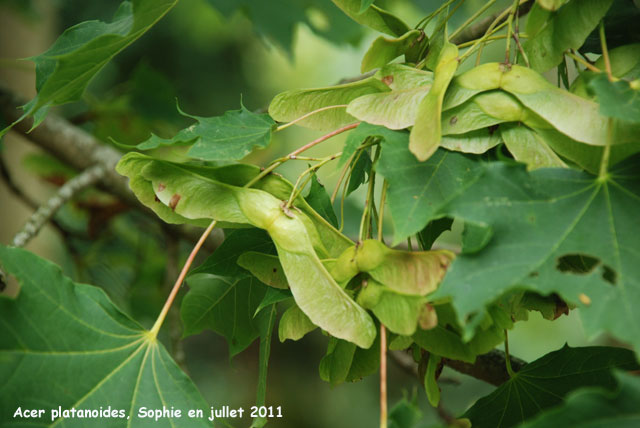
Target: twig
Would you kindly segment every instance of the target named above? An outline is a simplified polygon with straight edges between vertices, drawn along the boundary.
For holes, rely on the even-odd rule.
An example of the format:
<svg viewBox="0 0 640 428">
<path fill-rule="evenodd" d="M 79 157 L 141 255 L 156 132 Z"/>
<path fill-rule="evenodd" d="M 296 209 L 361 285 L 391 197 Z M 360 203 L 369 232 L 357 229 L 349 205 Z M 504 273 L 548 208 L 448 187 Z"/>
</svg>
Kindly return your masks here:
<svg viewBox="0 0 640 428">
<path fill-rule="evenodd" d="M 43 205 L 37 209 L 21 230 L 13 239 L 13 245 L 17 247 L 24 247 L 31 239 L 37 235 L 42 228 L 55 214 L 62 206 L 79 192 L 84 189 L 94 184 L 104 177 L 105 173 L 104 165 L 96 164 L 83 171 L 81 174 L 68 181 L 58 190 L 56 194 L 52 197 Z"/>
<path fill-rule="evenodd" d="M 178 306 L 172 306 L 169 312 L 169 334 L 171 346 L 171 352 L 174 359 L 183 371 L 187 372 L 184 348 L 181 339 L 182 334 L 181 327 L 180 312 Z M 179 240 L 174 236 L 169 233 L 165 233 L 166 247 L 166 254 L 167 260 L 166 265 L 165 280 L 170 293 L 170 289 L 173 279 L 177 277 L 179 273 Z"/>
</svg>

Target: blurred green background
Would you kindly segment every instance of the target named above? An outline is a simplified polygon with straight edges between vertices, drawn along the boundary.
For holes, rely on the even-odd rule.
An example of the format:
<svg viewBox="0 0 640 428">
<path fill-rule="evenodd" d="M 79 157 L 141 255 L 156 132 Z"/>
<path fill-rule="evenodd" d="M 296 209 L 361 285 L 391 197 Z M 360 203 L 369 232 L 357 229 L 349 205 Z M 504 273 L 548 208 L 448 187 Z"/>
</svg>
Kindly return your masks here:
<svg viewBox="0 0 640 428">
<path fill-rule="evenodd" d="M 183 0 L 160 23 L 111 62 L 92 83 L 83 101 L 54 110 L 111 145 L 109 137 L 125 145 L 145 141 L 151 131 L 166 138 L 191 122 L 176 112 L 176 99 L 183 111 L 200 116 L 218 115 L 244 104 L 249 110 L 264 111 L 275 94 L 288 89 L 331 85 L 359 74 L 361 56 L 377 35 L 348 20 L 329 0 Z M 182 261 L 190 248 L 186 242 L 169 242 L 158 224 L 133 211 L 118 212 L 118 203 L 105 194 L 88 190 L 77 203 L 67 205 L 55 218 L 55 226 L 48 227 L 27 248 L 56 262 L 75 280 L 101 286 L 121 308 L 148 327 L 152 323 L 167 295 L 167 248 L 176 248 Z M 328 339 L 317 332 L 296 343 L 273 343 L 268 383 L 267 404 L 282 407 L 285 418 L 271 421 L 270 427 L 375 427 L 378 419 L 378 378 L 374 375 L 360 382 L 332 387 L 320 380 L 317 369 Z M 34 95 L 35 74 L 31 63 L 17 60 L 45 51 L 65 28 L 89 19 L 109 20 L 120 2 L 116 0 L 89 2 L 82 0 L 0 0 L 0 83 L 26 97 Z M 225 341 L 211 332 L 184 340 L 186 368 L 210 404 L 249 407 L 255 400 L 258 352 L 257 344 L 230 361 Z M 8 174 L 24 195 L 16 198 L 3 180 L 0 184 L 0 242 L 7 244 L 31 214 L 33 205 L 43 202 L 72 171 L 47 157 L 24 139 L 11 134 L 1 144 L 1 155 Z M 530 322 L 517 324 L 509 336 L 511 353 L 530 362 L 567 342 L 574 347 L 588 343 L 575 312 L 551 323 L 532 313 Z M 455 416 L 463 412 L 474 400 L 492 390 L 492 386 L 445 369 L 442 380 L 442 405 Z M 423 387 L 415 378 L 390 362 L 389 381 L 390 404 L 415 393 L 424 418 L 421 427 L 439 423 L 436 411 L 428 406 Z M 321 135 L 314 131 L 293 127 L 277 134 L 270 148 L 252 154 L 245 161 L 262 165 Z M 412 26 L 442 3 L 436 0 L 375 2 L 394 11 Z M 345 200 L 345 232 L 355 235 L 365 196 L 358 191 Z M 469 0 L 452 16 L 451 28 L 464 21 L 485 2 Z M 311 151 L 309 155 L 327 156 L 340 150 L 344 135 Z M 330 166 L 319 171 L 320 180 L 331 193 L 339 172 Z M 289 161 L 279 172 L 294 180 L 307 164 Z M 502 60 L 503 48 L 496 45 L 485 50 L 485 58 Z M 441 238 L 440 245 L 457 246 L 457 229 Z M 159 154 L 180 160 L 183 151 L 170 147 Z M 491 13 L 512 3 L 502 0 L 486 13 Z"/>
</svg>

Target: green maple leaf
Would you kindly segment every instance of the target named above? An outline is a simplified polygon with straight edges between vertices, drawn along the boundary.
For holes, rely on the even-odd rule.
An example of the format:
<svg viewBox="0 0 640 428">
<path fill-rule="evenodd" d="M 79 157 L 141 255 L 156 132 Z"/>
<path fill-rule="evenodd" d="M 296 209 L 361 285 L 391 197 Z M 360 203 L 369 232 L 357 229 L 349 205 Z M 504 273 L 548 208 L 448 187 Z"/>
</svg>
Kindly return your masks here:
<svg viewBox="0 0 640 428">
<path fill-rule="evenodd" d="M 563 405 L 544 413 L 532 421 L 521 426 L 521 428 L 562 428 L 566 427 L 579 428 L 608 428 L 612 426 L 630 428 L 637 427 L 640 423 L 640 412 L 638 406 L 640 399 L 640 380 L 637 376 L 621 373 L 614 373 L 618 383 L 618 389 L 614 392 L 598 388 L 587 388 L 577 391 L 568 397 Z"/>
<path fill-rule="evenodd" d="M 210 161 L 238 160 L 252 152 L 254 148 L 266 148 L 270 142 L 276 123 L 266 114 L 256 114 L 241 106 L 240 110 L 228 111 L 221 116 L 209 117 L 192 116 L 179 110 L 185 116 L 197 120 L 197 123 L 181 130 L 173 138 L 165 139 L 153 135 L 146 141 L 135 146 L 141 150 L 148 150 L 163 146 L 189 144 L 193 144 L 188 153 L 189 157 Z"/>
<path fill-rule="evenodd" d="M 135 0 L 122 2 L 112 22 L 90 21 L 83 22 L 68 29 L 60 36 L 49 50 L 30 59 L 36 63 L 36 82 L 37 96 L 23 107 L 25 112 L 16 123 L 28 116 L 34 116 L 34 127 L 41 123 L 45 117 L 49 107 L 79 100 L 90 81 L 114 56 L 140 37 L 168 12 L 176 4 L 178 0 Z M 5 128 L 0 134 L 7 132 L 9 128 Z"/>
<path fill-rule="evenodd" d="M 566 346 L 559 350 L 552 352 L 525 366 L 510 379 L 489 395 L 480 399 L 463 415 L 471 420 L 473 427 L 501 428 L 514 426 L 521 422 L 529 419 L 544 410 L 563 403 L 564 397 L 576 389 L 588 386 L 597 386 L 612 390 L 616 384 L 612 371 L 614 368 L 632 370 L 639 368 L 633 352 L 622 348 L 604 347 L 594 347 L 572 348 Z M 575 426 L 569 423 L 564 426 Z"/>
<path fill-rule="evenodd" d="M 101 289 L 88 285 L 74 283 L 62 274 L 58 267 L 24 250 L 0 246 L 0 261 L 5 272 L 16 277 L 21 286 L 17 299 L 0 298 L 0 323 L 4 332 L 0 337 L 0 426 L 24 426 L 25 422 L 39 426 L 85 427 L 104 424 L 104 419 L 50 419 L 50 409 L 99 409 L 108 405 L 113 409 L 121 409 L 125 411 L 124 419 L 109 418 L 110 426 L 118 427 L 147 425 L 148 421 L 137 417 L 139 407 L 153 408 L 172 407 L 182 410 L 184 417 L 188 409 L 209 407 L 191 381 L 178 367 L 155 337 L 117 309 Z M 209 426 L 206 419 L 169 418 L 158 420 L 159 426 L 176 426 L 202 427 Z M 18 407 L 25 409 L 46 409 L 43 419 L 11 418 Z"/>
<path fill-rule="evenodd" d="M 454 190 L 458 193 L 436 211 L 434 217 L 445 215 L 459 218 L 486 230 L 486 246 L 461 255 L 452 265 L 434 298 L 450 297 L 460 320 L 481 312 L 485 305 L 513 288 L 529 288 L 543 295 L 557 292 L 567 301 L 580 303 L 580 313 L 588 333 L 593 335 L 605 329 L 640 350 L 640 314 L 633 308 L 640 299 L 640 253 L 635 231 L 640 230 L 640 219 L 634 208 L 640 199 L 640 172 L 637 168 L 638 156 L 628 159 L 610 171 L 603 179 L 578 171 L 562 169 L 542 169 L 527 173 L 521 166 L 498 163 L 481 163 L 471 167 L 475 171 L 468 180 L 462 179 Z M 464 163 L 450 153 L 451 161 L 447 167 L 462 177 Z M 577 257 L 588 260 L 587 265 L 577 269 L 566 266 L 567 261 Z M 473 317 L 469 326 L 476 325 L 480 317 Z"/>
</svg>

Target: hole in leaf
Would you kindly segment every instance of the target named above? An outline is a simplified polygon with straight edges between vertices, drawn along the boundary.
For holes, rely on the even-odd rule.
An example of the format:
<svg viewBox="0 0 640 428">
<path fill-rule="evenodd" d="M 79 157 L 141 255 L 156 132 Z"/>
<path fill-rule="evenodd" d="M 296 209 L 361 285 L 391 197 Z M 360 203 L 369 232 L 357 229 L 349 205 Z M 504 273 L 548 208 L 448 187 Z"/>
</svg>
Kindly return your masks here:
<svg viewBox="0 0 640 428">
<path fill-rule="evenodd" d="M 567 272 L 575 274 L 587 274 L 592 272 L 601 263 L 600 259 L 583 254 L 568 254 L 558 258 L 556 266 L 557 269 L 562 272 Z M 616 273 L 608 265 L 602 265 L 603 269 L 602 277 L 606 281 L 613 285 L 616 283 Z"/>
</svg>

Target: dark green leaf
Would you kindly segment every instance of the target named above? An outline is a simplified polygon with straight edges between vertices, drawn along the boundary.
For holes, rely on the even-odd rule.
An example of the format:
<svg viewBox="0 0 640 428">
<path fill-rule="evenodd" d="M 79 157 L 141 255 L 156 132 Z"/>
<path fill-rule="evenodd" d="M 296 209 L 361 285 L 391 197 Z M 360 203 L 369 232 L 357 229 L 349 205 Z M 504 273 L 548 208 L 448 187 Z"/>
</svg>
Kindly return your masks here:
<svg viewBox="0 0 640 428">
<path fill-rule="evenodd" d="M 614 426 L 622 428 L 633 428 L 640 425 L 640 413 L 638 405 L 640 401 L 640 379 L 635 375 L 616 372 L 614 375 L 618 384 L 617 390 L 613 392 L 597 388 L 579 390 L 569 396 L 562 405 L 542 414 L 537 418 L 521 426 L 521 428 L 609 428 Z"/>
<path fill-rule="evenodd" d="M 144 421 L 137 418 L 139 407 L 162 408 L 163 404 L 182 410 L 184 416 L 188 409 L 208 407 L 192 382 L 178 367 L 155 337 L 117 309 L 100 288 L 82 284 L 76 284 L 62 274 L 58 267 L 24 250 L 0 246 L 0 262 L 5 273 L 16 277 L 22 287 L 16 300 L 0 296 L 0 323 L 4 327 L 0 338 L 0 377 L 3 383 L 0 393 L 0 426 L 51 426 L 51 409 L 99 409 L 107 405 L 124 411 L 123 417 L 110 419 L 109 425 L 115 427 L 141 426 Z M 162 419 L 158 426 L 179 425 L 189 427 L 208 427 L 207 420 L 176 418 Z M 15 419 L 11 417 L 19 406 L 24 409 L 44 409 L 46 413 L 42 419 Z M 68 426 L 86 426 L 91 423 L 84 419 L 68 419 L 57 419 L 57 424 Z"/>
<path fill-rule="evenodd" d="M 260 332 L 259 372 L 257 391 L 256 406 L 259 408 L 265 405 L 266 401 L 266 397 L 267 379 L 272 333 L 274 329 L 277 312 L 275 303 L 269 309 L 267 312 L 268 319 L 261 325 Z M 268 421 L 265 417 L 254 417 L 251 428 L 260 428 L 266 425 Z"/>
<path fill-rule="evenodd" d="M 437 151 L 432 157 L 425 162 L 419 162 L 407 148 L 407 144 L 387 144 L 383 142 L 382 154 L 379 161 L 378 170 L 389 182 L 387 197 L 395 231 L 393 243 L 396 245 L 424 228 L 431 218 L 435 218 L 439 207 L 443 206 L 465 188 L 478 179 L 480 172 L 475 166 L 474 162 L 459 154 L 441 150 Z"/>
<path fill-rule="evenodd" d="M 417 398 L 414 394 L 414 398 L 410 401 L 405 397 L 399 401 L 390 409 L 389 416 L 389 428 L 416 428 L 418 423 L 422 420 L 423 415 L 417 403 Z"/>
<path fill-rule="evenodd" d="M 268 287 L 264 297 L 260 304 L 256 310 L 254 316 L 263 309 L 270 305 L 291 299 L 292 299 L 292 293 L 288 290 L 284 290 L 271 287 Z"/>
<path fill-rule="evenodd" d="M 32 58 L 36 65 L 36 82 L 37 96 L 24 106 L 25 113 L 18 121 L 28 116 L 34 116 L 34 128 L 43 120 L 49 107 L 79 100 L 90 81 L 114 56 L 141 36 L 169 11 L 177 2 L 177 0 L 133 0 L 132 2 L 124 1 L 116 13 L 112 22 L 90 21 L 84 22 L 67 29 L 46 52 Z M 0 136 L 8 130 L 0 131 Z"/>
<path fill-rule="evenodd" d="M 352 364 L 354 354 L 356 350 L 355 344 L 335 338 L 331 338 L 329 342 L 327 352 L 320 362 L 319 371 L 321 379 L 334 385 L 340 384 L 346 380 L 350 368 Z"/>
<path fill-rule="evenodd" d="M 436 219 L 429 222 L 425 228 L 420 231 L 417 235 L 420 245 L 423 250 L 430 250 L 437 238 L 444 232 L 450 230 L 453 223 L 453 219 L 445 217 L 444 218 Z"/>
<path fill-rule="evenodd" d="M 640 315 L 633 307 L 640 299 L 640 254 L 632 231 L 640 229 L 640 221 L 632 209 L 640 198 L 640 178 L 637 167 L 638 158 L 634 156 L 611 170 L 606 178 L 600 179 L 577 171 L 558 169 L 540 169 L 527 174 L 522 167 L 497 163 L 479 164 L 473 168 L 478 179 L 435 216 L 448 215 L 481 225 L 489 225 L 493 230 L 493 238 L 480 252 L 461 255 L 453 262 L 443 282 L 432 297 L 451 296 L 459 319 L 464 320 L 473 313 L 479 314 L 486 305 L 504 293 L 516 287 L 529 288 L 544 296 L 556 291 L 566 302 L 580 303 L 580 314 L 588 335 L 605 330 L 632 344 L 636 349 L 640 349 Z M 559 264 L 563 259 L 575 255 L 587 256 L 598 260 L 593 269 L 587 273 L 563 270 Z M 481 317 L 475 316 L 469 326 L 477 325 Z"/>
<path fill-rule="evenodd" d="M 194 143 L 187 155 L 191 157 L 208 161 L 238 160 L 252 152 L 256 147 L 261 148 L 267 147 L 271 140 L 272 133 L 275 127 L 275 122 L 266 114 L 254 114 L 242 105 L 240 110 L 228 111 L 223 116 L 209 117 L 199 117 L 180 112 L 185 116 L 195 119 L 198 123 L 190 126 L 182 130 L 171 139 L 164 139 L 154 135 L 148 140 L 136 146 L 139 150 L 148 150 L 163 146 Z"/>
<path fill-rule="evenodd" d="M 604 73 L 592 78 L 588 86 L 593 90 L 597 97 L 600 105 L 600 112 L 604 115 L 629 122 L 640 123 L 640 80 L 630 83 L 621 79 L 611 83 Z M 640 142 L 640 135 L 637 140 Z"/>
<path fill-rule="evenodd" d="M 346 194 L 349 195 L 363 184 L 367 182 L 367 178 L 370 172 L 372 165 L 371 159 L 367 149 L 363 149 L 359 154 L 357 154 L 350 173 Z"/>
<path fill-rule="evenodd" d="M 308 194 L 305 198 L 308 204 L 319 214 L 333 226 L 337 228 L 338 226 L 338 221 L 329 196 L 324 186 L 319 181 L 315 173 L 312 173 L 310 190 Z"/>
<path fill-rule="evenodd" d="M 289 289 L 284 270 L 277 256 L 253 251 L 249 251 L 240 255 L 237 260 L 237 264 L 248 271 L 266 285 L 280 289 Z"/>
<path fill-rule="evenodd" d="M 534 70 L 541 72 L 547 71 L 560 63 L 566 50 L 580 48 L 585 41 L 587 37 L 605 15 L 614 0 L 582 0 L 580 1 L 571 1 L 549 16 L 544 27 L 538 33 L 523 44 L 524 49 Z"/>
<path fill-rule="evenodd" d="M 221 245 L 199 266 L 191 271 L 190 275 L 201 273 L 207 273 L 222 276 L 233 277 L 241 275 L 244 271 L 237 263 L 238 258 L 244 253 L 250 251 L 255 251 L 270 254 L 275 254 L 275 248 L 271 240 L 266 232 L 255 228 L 247 229 L 229 230 L 225 232 L 226 236 Z"/>
<path fill-rule="evenodd" d="M 230 356 L 234 356 L 246 348 L 259 336 L 261 323 L 267 322 L 268 312 L 261 312 L 254 318 L 257 309 L 265 294 L 267 287 L 252 277 L 231 278 L 227 277 L 219 277 L 208 274 L 200 274 L 189 277 L 188 283 L 190 290 L 183 299 L 181 307 L 181 314 L 184 325 L 184 337 L 199 333 L 207 328 L 225 337 L 229 346 Z"/>
<path fill-rule="evenodd" d="M 622 348 L 598 347 L 570 348 L 566 346 L 560 350 L 550 353 L 535 361 L 526 365 L 510 379 L 489 395 L 480 399 L 463 415 L 470 419 L 474 427 L 501 428 L 511 427 L 529 419 L 543 411 L 563 403 L 565 396 L 576 389 L 589 386 L 596 386 L 612 390 L 616 384 L 612 369 L 634 370 L 638 368 L 633 352 Z M 575 427 L 574 423 L 563 426 Z"/>
</svg>

